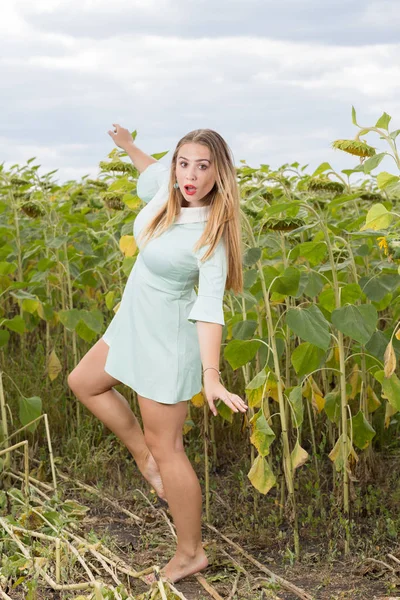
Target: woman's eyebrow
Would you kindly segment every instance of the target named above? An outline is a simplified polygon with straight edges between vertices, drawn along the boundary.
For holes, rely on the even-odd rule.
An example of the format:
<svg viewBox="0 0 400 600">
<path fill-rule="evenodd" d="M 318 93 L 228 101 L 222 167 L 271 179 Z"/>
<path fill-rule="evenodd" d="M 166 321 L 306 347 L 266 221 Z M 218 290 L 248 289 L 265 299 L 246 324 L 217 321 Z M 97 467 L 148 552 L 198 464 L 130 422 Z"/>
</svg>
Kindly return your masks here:
<svg viewBox="0 0 400 600">
<path fill-rule="evenodd" d="M 196 159 L 195 162 L 208 161 L 210 163 L 212 162 L 208 159 L 204 159 L 206 158 L 202 159 Z M 182 156 L 179 156 L 177 160 L 182 159 L 189 161 L 190 160 Z"/>
</svg>

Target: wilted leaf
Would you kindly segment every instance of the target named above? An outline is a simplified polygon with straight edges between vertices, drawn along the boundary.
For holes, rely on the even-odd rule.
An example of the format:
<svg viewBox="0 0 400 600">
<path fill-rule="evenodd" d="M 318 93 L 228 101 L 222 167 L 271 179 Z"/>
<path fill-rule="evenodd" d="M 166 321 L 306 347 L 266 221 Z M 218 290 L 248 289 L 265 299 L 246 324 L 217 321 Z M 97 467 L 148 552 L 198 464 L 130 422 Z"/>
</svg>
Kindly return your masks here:
<svg viewBox="0 0 400 600">
<path fill-rule="evenodd" d="M 393 416 L 398 412 L 394 406 L 388 402 L 387 404 L 386 402 L 385 415 L 385 429 L 389 428 L 391 417 Z"/>
<path fill-rule="evenodd" d="M 263 413 L 262 408 L 251 418 L 250 422 L 252 426 L 252 432 L 250 438 L 251 443 L 256 447 L 260 455 L 264 457 L 268 455 L 270 446 L 275 438 L 275 434 L 269 425 Z"/>
<path fill-rule="evenodd" d="M 125 257 L 131 257 L 135 254 L 137 247 L 134 237 L 131 235 L 122 235 L 119 241 L 119 246 Z"/>
<path fill-rule="evenodd" d="M 352 371 L 349 382 L 350 382 L 351 388 L 351 392 L 349 396 L 349 399 L 354 399 L 355 397 L 359 392 L 361 388 L 361 378 L 359 370 L 359 367 L 357 363 L 355 363 L 352 369 Z"/>
<path fill-rule="evenodd" d="M 353 442 L 358 448 L 362 450 L 368 447 L 371 440 L 372 440 L 376 433 L 372 426 L 370 424 L 365 417 L 361 409 L 351 420 L 351 429 L 349 426 L 349 431 L 353 430 L 352 431 L 353 435 Z"/>
<path fill-rule="evenodd" d="M 267 494 L 270 490 L 276 483 L 276 478 L 271 469 L 269 465 L 267 460 L 262 456 L 258 455 L 255 460 L 247 476 L 253 485 L 259 492 L 263 494 Z"/>
<path fill-rule="evenodd" d="M 300 427 L 303 422 L 304 408 L 302 396 L 302 391 L 301 386 L 297 386 L 293 388 L 288 397 L 288 401 L 290 406 L 292 410 L 292 420 L 296 428 Z"/>
<path fill-rule="evenodd" d="M 343 470 L 346 462 L 347 465 L 347 460 L 350 455 L 354 458 L 355 461 L 358 461 L 358 457 L 353 448 L 350 438 L 347 435 L 347 443 L 346 447 L 347 453 L 344 452 L 344 446 L 343 442 L 344 438 L 344 434 L 341 434 L 331 452 L 330 451 L 329 457 L 335 465 L 335 467 L 338 472 Z M 347 455 L 345 459 L 345 454 Z"/>
<path fill-rule="evenodd" d="M 194 406 L 199 408 L 203 406 L 205 401 L 203 393 L 200 391 L 198 394 L 194 395 L 191 399 L 191 401 Z"/>
<path fill-rule="evenodd" d="M 183 426 L 183 435 L 186 435 L 195 425 L 194 421 L 190 419 L 188 420 L 186 420 Z"/>
<path fill-rule="evenodd" d="M 312 390 L 312 403 L 313 407 L 317 409 L 318 413 L 320 413 L 324 408 L 325 404 L 325 400 L 321 395 L 317 393 Z"/>
<path fill-rule="evenodd" d="M 385 377 L 389 378 L 393 374 L 395 370 L 397 365 L 397 361 L 392 341 L 390 341 L 385 351 L 384 358 L 384 369 Z"/>
<path fill-rule="evenodd" d="M 267 377 L 265 370 L 264 369 L 256 374 L 254 378 L 248 384 L 245 389 L 246 397 L 248 401 L 248 405 L 253 408 L 259 406 L 260 406 L 263 396 L 266 390 L 265 384 Z"/>
<path fill-rule="evenodd" d="M 52 382 L 56 378 L 62 369 L 62 366 L 59 359 L 58 358 L 54 349 L 53 349 L 50 355 L 48 365 L 48 372 L 49 378 Z"/>
<path fill-rule="evenodd" d="M 297 440 L 294 448 L 291 454 L 291 463 L 293 471 L 297 468 L 303 465 L 307 460 L 309 456 L 307 452 L 301 447 L 298 440 Z"/>
<path fill-rule="evenodd" d="M 368 385 L 367 388 L 367 393 L 368 413 L 372 413 L 376 410 L 381 406 L 381 403 L 371 386 L 372 385 Z"/>
<path fill-rule="evenodd" d="M 384 396 L 394 408 L 398 411 L 400 411 L 400 381 L 397 377 L 395 373 L 393 373 L 390 378 L 384 378 L 382 381 L 382 387 L 384 394 Z"/>
</svg>

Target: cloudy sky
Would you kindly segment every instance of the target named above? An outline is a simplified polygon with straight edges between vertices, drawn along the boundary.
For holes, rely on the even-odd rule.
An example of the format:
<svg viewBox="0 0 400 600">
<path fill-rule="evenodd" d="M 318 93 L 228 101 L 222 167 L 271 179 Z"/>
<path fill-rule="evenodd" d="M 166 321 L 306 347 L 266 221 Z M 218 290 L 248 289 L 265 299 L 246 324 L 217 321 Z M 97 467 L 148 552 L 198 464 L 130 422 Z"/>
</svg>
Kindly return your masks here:
<svg viewBox="0 0 400 600">
<path fill-rule="evenodd" d="M 397 0 L 325 0 L 218 0 L 12 0 L 0 7 L 0 59 L 1 97 L 0 160 L 9 168 L 34 156 L 42 174 L 58 168 L 55 178 L 59 183 L 86 175 L 97 177 L 99 164 L 115 146 L 107 132 L 114 122 L 139 133 L 135 143 L 148 153 L 172 151 L 180 137 L 192 129 L 207 127 L 217 130 L 231 146 L 237 166 L 242 159 L 255 168 L 264 162 L 275 168 L 284 163 L 298 161 L 310 171 L 327 159 L 335 169 L 352 168 L 358 160 L 330 148 L 333 139 L 353 137 L 357 131 L 351 121 L 351 105 L 355 106 L 361 126 L 373 125 L 384 110 L 392 116 L 391 129 L 400 128 L 400 13 Z M 380 150 L 386 147 L 373 133 L 367 139 Z M 388 157 L 381 166 L 396 174 L 395 165 Z"/>
</svg>

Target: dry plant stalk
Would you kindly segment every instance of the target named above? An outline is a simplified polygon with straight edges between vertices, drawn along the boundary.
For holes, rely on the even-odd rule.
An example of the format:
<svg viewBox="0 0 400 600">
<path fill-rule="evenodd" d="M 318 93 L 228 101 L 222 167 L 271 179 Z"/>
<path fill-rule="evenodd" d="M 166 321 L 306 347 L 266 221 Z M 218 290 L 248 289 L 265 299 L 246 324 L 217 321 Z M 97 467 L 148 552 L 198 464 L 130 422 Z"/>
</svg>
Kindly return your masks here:
<svg viewBox="0 0 400 600">
<path fill-rule="evenodd" d="M 313 600 L 309 594 L 283 578 L 277 575 L 260 563 L 237 544 L 225 536 L 210 524 L 205 523 L 206 526 L 217 533 L 228 543 L 234 547 L 251 562 L 270 577 L 275 579 L 283 588 L 293 593 L 302 600 Z M 94 488 L 62 474 L 58 473 L 59 477 L 67 481 L 73 482 L 77 485 L 112 504 L 116 508 L 122 512 L 131 516 L 134 514 L 119 506 L 117 502 L 110 500 Z M 195 575 L 196 579 L 204 588 L 209 593 L 216 599 L 220 597 L 214 588 L 208 584 L 202 575 Z M 153 566 L 136 574 L 137 578 L 153 571 Z M 173 537 L 177 537 L 166 515 L 165 516 L 170 527 Z M 164 511 L 160 511 L 153 506 L 144 495 L 144 497 L 155 511 L 164 513 Z M 137 490 L 138 491 L 143 495 L 141 491 Z"/>
<path fill-rule="evenodd" d="M 60 546 L 60 539 L 56 537 L 55 557 L 56 555 L 56 583 L 58 584 L 60 583 L 61 575 Z"/>
<path fill-rule="evenodd" d="M 0 404 L 1 416 L 2 428 L 6 443 L 8 438 L 8 426 L 5 400 L 3 384 L 3 373 L 4 372 L 0 371 Z M 8 469 L 10 466 L 10 456 L 7 454 L 5 462 L 5 467 Z"/>
<path fill-rule="evenodd" d="M 58 490 L 56 475 L 54 459 L 52 448 L 52 444 L 51 439 L 47 413 L 44 413 L 17 430 L 15 431 L 9 436 L 6 434 L 4 442 L 8 442 L 19 433 L 23 431 L 33 424 L 43 419 L 45 424 L 45 428 L 48 447 L 49 455 L 49 459 L 51 468 L 53 483 L 53 488 L 50 488 L 56 495 Z"/>
<path fill-rule="evenodd" d="M 251 562 L 260 570 L 265 573 L 271 578 L 275 579 L 283 588 L 291 592 L 295 595 L 302 600 L 313 600 L 312 596 L 300 588 L 299 588 L 290 582 L 272 572 L 270 569 L 266 568 L 263 564 L 256 560 L 253 556 L 248 553 L 240 546 L 231 540 L 223 534 L 216 528 L 210 524 L 206 523 L 207 527 L 216 533 L 243 555 Z"/>
<path fill-rule="evenodd" d="M 45 500 L 50 500 L 49 496 L 48 496 L 34 485 L 32 484 L 31 483 L 30 488 L 31 492 L 33 490 L 40 496 Z M 16 474 L 11 471 L 7 471 L 6 470 L 5 475 L 9 476 L 15 480 L 24 482 L 24 478 L 21 476 Z M 32 481 L 32 479 L 29 475 L 29 481 Z M 24 475 L 23 472 L 22 475 Z"/>
<path fill-rule="evenodd" d="M 0 456 L 7 454 L 23 446 L 24 448 L 24 493 L 27 498 L 29 495 L 29 449 L 28 440 L 23 441 L 18 443 L 5 449 L 5 450 L 0 451 Z"/>
<path fill-rule="evenodd" d="M 224 600 L 218 593 L 206 580 L 201 574 L 197 573 L 195 576 L 197 580 L 202 586 L 210 595 L 215 600 Z"/>
<path fill-rule="evenodd" d="M 58 585 L 39 565 L 35 564 L 35 569 L 54 590 L 82 590 L 95 587 L 93 585 L 93 581 L 77 584 Z M 31 556 L 26 548 L 15 535 L 12 530 L 6 522 L 1 516 L 0 519 L 0 523 L 9 536 L 19 548 L 24 556 L 29 560 L 33 561 Z"/>
</svg>

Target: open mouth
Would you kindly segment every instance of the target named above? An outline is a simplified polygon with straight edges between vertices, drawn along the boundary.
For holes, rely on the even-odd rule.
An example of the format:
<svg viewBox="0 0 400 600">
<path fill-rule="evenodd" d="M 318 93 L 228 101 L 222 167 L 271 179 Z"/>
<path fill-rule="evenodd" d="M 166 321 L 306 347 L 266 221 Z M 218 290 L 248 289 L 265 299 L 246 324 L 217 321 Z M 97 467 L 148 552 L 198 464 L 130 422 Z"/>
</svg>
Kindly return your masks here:
<svg viewBox="0 0 400 600">
<path fill-rule="evenodd" d="M 193 193 L 195 192 L 197 188 L 195 186 L 189 185 L 185 185 L 184 187 L 187 192 L 189 193 Z"/>
</svg>

